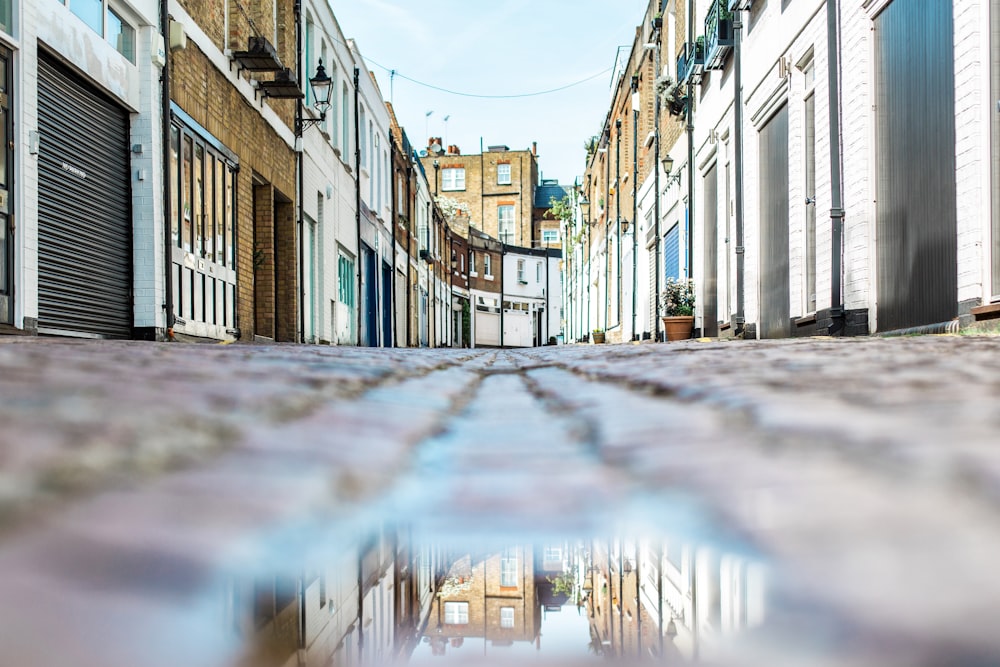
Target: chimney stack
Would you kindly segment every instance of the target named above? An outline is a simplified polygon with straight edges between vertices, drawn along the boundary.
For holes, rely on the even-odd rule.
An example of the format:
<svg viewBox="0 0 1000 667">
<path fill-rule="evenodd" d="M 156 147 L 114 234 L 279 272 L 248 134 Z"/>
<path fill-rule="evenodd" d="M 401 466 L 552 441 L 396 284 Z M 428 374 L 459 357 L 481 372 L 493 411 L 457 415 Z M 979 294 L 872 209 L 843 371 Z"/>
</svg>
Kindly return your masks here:
<svg viewBox="0 0 1000 667">
<path fill-rule="evenodd" d="M 537 142 L 532 142 L 532 155 L 536 157 L 537 157 Z"/>
</svg>

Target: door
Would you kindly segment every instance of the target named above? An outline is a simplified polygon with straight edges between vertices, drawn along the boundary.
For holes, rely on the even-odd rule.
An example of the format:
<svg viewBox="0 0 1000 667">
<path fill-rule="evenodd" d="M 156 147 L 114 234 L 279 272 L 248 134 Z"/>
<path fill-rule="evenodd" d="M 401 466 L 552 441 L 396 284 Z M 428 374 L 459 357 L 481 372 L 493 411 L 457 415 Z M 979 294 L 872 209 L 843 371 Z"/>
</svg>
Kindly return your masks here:
<svg viewBox="0 0 1000 667">
<path fill-rule="evenodd" d="M 378 269 L 374 250 L 366 244 L 362 243 L 362 346 L 378 347 L 378 327 L 377 298 L 378 294 L 376 281 Z"/>
<path fill-rule="evenodd" d="M 236 183 L 238 164 L 236 156 L 212 137 L 184 119 L 178 108 L 172 117 L 170 137 L 170 174 L 169 213 L 171 229 L 171 273 L 175 332 L 221 340 L 234 336 L 236 327 L 237 292 L 236 251 Z M 259 207 L 269 205 L 255 189 L 253 198 L 255 218 Z M 266 326 L 257 325 L 259 335 L 274 336 L 273 324 L 269 319 Z"/>
<path fill-rule="evenodd" d="M 894 0 L 875 20 L 875 49 L 876 137 L 877 329 L 886 331 L 948 321 L 957 315 L 957 249 L 955 93 L 954 72 L 953 4 L 951 0 Z"/>
<path fill-rule="evenodd" d="M 11 51 L 0 46 L 0 324 L 13 324 L 13 301 L 14 297 L 13 280 L 13 227 L 12 222 L 13 204 L 13 106 L 10 97 L 12 92 L 11 81 Z"/>
<path fill-rule="evenodd" d="M 42 333 L 104 338 L 130 338 L 132 319 L 131 203 L 128 116 L 124 109 L 47 54 L 40 53 L 38 64 L 38 124 L 40 136 L 38 183 L 38 331 Z"/>
<path fill-rule="evenodd" d="M 704 267 L 703 306 L 703 336 L 714 337 L 718 336 L 718 224 L 717 220 L 718 202 L 718 173 L 717 168 L 714 164 L 704 176 Z"/>
<path fill-rule="evenodd" d="M 382 299 L 382 347 L 393 347 L 392 325 L 393 311 L 392 268 L 388 263 L 382 262 L 382 283 L 381 287 Z"/>
<path fill-rule="evenodd" d="M 761 300 L 760 329 L 760 338 L 778 338 L 790 336 L 789 226 L 788 108 L 785 104 L 763 127 L 759 134 L 760 148 L 759 170 L 760 176 L 760 214 L 761 224 L 760 259 L 760 296 Z"/>
</svg>

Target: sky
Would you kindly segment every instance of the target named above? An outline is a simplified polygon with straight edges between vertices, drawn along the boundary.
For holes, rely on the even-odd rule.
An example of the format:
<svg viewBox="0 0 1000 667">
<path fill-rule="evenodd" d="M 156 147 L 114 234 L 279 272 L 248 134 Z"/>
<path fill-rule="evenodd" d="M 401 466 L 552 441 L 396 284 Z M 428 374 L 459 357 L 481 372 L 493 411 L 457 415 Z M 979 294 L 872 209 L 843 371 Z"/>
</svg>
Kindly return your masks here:
<svg viewBox="0 0 1000 667">
<path fill-rule="evenodd" d="M 543 177 L 569 185 L 585 170 L 584 140 L 600 132 L 610 101 L 611 72 L 619 45 L 630 45 L 648 0 L 509 0 L 499 3 L 477 0 L 329 0 L 345 36 L 354 39 L 415 149 L 425 148 L 428 136 L 439 136 L 465 153 L 478 154 L 480 146 L 505 145 L 521 151 L 538 142 L 539 166 Z M 584 83 L 551 94 L 507 99 L 484 99 L 435 90 L 430 86 L 473 95 L 521 95 L 558 88 L 587 79 Z M 389 69 L 397 72 L 390 82 Z"/>
</svg>

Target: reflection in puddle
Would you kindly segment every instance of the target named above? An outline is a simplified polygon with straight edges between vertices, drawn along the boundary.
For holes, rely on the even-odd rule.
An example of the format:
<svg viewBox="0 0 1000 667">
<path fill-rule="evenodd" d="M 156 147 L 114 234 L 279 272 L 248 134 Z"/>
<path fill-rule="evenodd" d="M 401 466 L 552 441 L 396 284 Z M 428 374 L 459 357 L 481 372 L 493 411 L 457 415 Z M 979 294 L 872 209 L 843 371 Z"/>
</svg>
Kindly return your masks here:
<svg viewBox="0 0 1000 667">
<path fill-rule="evenodd" d="M 257 667 L 380 664 L 436 664 L 444 661 L 468 663 L 484 659 L 492 663 L 522 661 L 570 663 L 605 660 L 671 662 L 709 659 L 729 641 L 762 624 L 766 614 L 766 570 L 759 562 L 686 543 L 652 539 L 558 540 L 549 543 L 497 545 L 476 549 L 450 544 L 411 543 L 406 530 L 385 532 L 296 576 L 243 576 L 232 579 L 228 612 L 233 630 L 254 649 L 242 664 Z"/>
</svg>

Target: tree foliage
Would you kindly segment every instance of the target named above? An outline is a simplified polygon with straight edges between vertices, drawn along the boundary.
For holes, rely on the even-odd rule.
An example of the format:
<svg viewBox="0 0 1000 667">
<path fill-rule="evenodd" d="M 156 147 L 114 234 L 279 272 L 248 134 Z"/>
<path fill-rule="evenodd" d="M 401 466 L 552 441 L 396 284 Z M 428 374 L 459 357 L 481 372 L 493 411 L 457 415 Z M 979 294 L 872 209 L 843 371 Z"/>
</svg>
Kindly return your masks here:
<svg viewBox="0 0 1000 667">
<path fill-rule="evenodd" d="M 565 195 L 562 199 L 557 199 L 554 197 L 550 197 L 550 207 L 547 212 L 548 217 L 566 222 L 571 222 L 573 218 L 573 203 L 572 199 L 569 195 Z"/>
</svg>

